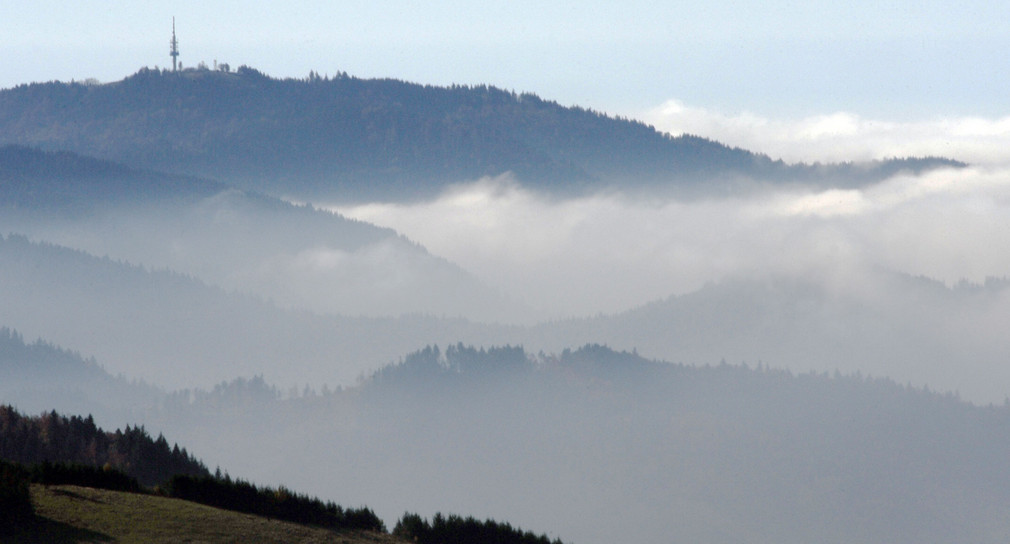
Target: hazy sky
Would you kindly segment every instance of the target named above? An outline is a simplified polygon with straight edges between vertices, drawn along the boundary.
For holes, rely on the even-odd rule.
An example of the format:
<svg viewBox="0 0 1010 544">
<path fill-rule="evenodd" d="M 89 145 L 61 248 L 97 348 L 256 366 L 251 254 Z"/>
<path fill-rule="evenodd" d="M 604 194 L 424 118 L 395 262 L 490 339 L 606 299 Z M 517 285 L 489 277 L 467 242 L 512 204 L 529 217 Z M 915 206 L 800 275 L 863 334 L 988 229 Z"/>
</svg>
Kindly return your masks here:
<svg viewBox="0 0 1010 544">
<path fill-rule="evenodd" d="M 509 89 L 533 92 L 566 105 L 577 104 L 612 113 L 636 116 L 672 100 L 734 117 L 743 113 L 793 119 L 842 111 L 878 119 L 905 121 L 969 115 L 998 118 L 1008 114 L 1006 96 L 1010 95 L 1010 20 L 1007 2 L 971 1 L 960 3 L 916 0 L 828 2 L 824 1 L 700 2 L 632 0 L 621 2 L 469 1 L 393 2 L 297 0 L 285 2 L 176 0 L 172 2 L 126 1 L 40 1 L 0 3 L 0 88 L 33 81 L 83 79 L 118 80 L 144 66 L 169 66 L 168 44 L 175 15 L 183 64 L 218 61 L 253 66 L 273 76 L 304 77 L 311 70 L 330 74 L 341 70 L 360 77 L 390 77 L 432 84 L 491 84 Z"/>
</svg>

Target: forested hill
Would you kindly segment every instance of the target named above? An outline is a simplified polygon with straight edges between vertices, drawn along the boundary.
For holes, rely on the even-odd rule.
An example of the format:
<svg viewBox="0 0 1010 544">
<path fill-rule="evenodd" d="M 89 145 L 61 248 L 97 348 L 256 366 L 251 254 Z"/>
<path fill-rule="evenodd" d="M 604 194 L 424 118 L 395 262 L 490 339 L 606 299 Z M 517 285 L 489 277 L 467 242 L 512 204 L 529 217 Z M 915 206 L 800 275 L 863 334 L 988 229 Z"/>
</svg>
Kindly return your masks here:
<svg viewBox="0 0 1010 544">
<path fill-rule="evenodd" d="M 387 518 L 413 508 L 431 512 L 438 508 L 498 516 L 531 527 L 549 527 L 577 543 L 637 542 L 771 543 L 848 542 L 1006 542 L 1010 501 L 1010 466 L 1004 461 L 1010 442 L 1010 407 L 974 406 L 947 395 L 855 375 L 801 374 L 739 365 L 691 366 L 664 363 L 594 345 L 552 354 L 532 354 L 519 347 L 475 348 L 457 344 L 443 349 L 429 347 L 375 373 L 358 387 L 281 399 L 263 384 L 240 380 L 186 404 L 165 403 L 166 416 L 177 410 L 187 420 L 225 430 L 209 433 L 178 428 L 169 433 L 205 450 L 234 459 L 254 450 L 271 476 L 308 490 L 332 488 L 367 503 Z M 316 474 L 300 474 L 298 468 L 315 459 L 338 459 Z M 268 436 L 300 447 L 268 447 L 260 437 Z M 257 433 L 236 431 L 253 425 Z"/>
<path fill-rule="evenodd" d="M 170 446 L 162 435 L 153 440 L 143 427 L 131 427 L 113 432 L 104 431 L 97 426 L 92 417 L 62 416 L 53 411 L 34 417 L 23 415 L 9 405 L 0 405 L 0 459 L 29 465 L 42 462 L 59 463 L 73 463 L 101 467 L 106 464 L 123 471 L 147 486 L 163 484 L 175 475 L 210 476 L 208 469 L 198 460 L 178 445 Z"/>
<path fill-rule="evenodd" d="M 115 162 L 88 157 L 65 151 L 46 151 L 18 145 L 2 145 L 0 149 L 0 206 L 37 211 L 82 211 L 93 207 L 97 204 L 106 205 L 155 199 L 178 198 L 189 200 L 208 197 L 228 189 L 227 185 L 200 178 L 167 174 L 130 168 Z"/>
<path fill-rule="evenodd" d="M 312 74 L 304 80 L 274 79 L 244 66 L 236 72 L 189 70 L 178 73 L 145 68 L 121 81 L 100 85 L 55 82 L 23 85 L 0 92 L 0 141 L 55 150 L 67 150 L 144 168 L 211 177 L 244 187 L 307 199 L 404 198 L 430 196 L 449 183 L 512 172 L 523 184 L 560 194 L 615 185 L 690 191 L 728 190 L 727 179 L 862 183 L 880 179 L 898 169 L 918 170 L 959 163 L 937 159 L 910 159 L 859 165 L 788 165 L 765 156 L 694 136 L 671 137 L 647 125 L 496 88 L 484 86 L 433 87 L 392 80 L 364 80 L 341 74 L 333 78 Z"/>
</svg>

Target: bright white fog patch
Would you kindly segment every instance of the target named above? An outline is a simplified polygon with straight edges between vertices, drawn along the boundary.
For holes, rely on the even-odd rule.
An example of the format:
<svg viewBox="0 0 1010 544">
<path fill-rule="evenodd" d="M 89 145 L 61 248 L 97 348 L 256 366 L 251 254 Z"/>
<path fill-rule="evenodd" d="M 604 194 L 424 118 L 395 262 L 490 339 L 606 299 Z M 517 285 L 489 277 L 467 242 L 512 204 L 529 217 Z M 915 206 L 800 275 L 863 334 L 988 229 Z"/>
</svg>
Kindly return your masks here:
<svg viewBox="0 0 1010 544">
<path fill-rule="evenodd" d="M 971 168 L 967 169 L 937 170 L 920 176 L 900 175 L 879 184 L 860 189 L 832 189 L 798 194 L 782 193 L 772 196 L 767 212 L 784 216 L 816 216 L 823 217 L 864 215 L 870 213 L 883 213 L 907 205 L 925 202 L 932 198 L 939 198 L 947 202 L 951 199 L 967 199 L 984 208 L 1003 198 L 1010 178 L 1007 171 Z M 757 209 L 763 209 L 766 205 L 760 202 Z"/>
<path fill-rule="evenodd" d="M 843 283 L 865 269 L 880 268 L 952 282 L 1005 276 L 1010 270 L 1010 253 L 996 249 L 1010 246 L 1010 231 L 1004 224 L 1010 213 L 1010 171 L 968 169 L 957 171 L 938 171 L 921 177 L 903 176 L 860 190 L 769 192 L 749 197 L 695 202 L 647 201 L 610 193 L 560 201 L 538 197 L 505 177 L 458 186 L 432 202 L 412 204 L 372 204 L 339 209 L 346 216 L 394 228 L 488 282 L 538 308 L 538 318 L 616 312 L 674 294 L 688 293 L 711 281 L 732 277 L 777 275 L 810 276 Z"/>
<path fill-rule="evenodd" d="M 507 292 L 516 294 L 526 303 L 539 309 L 540 318 L 616 311 L 681 290 L 695 289 L 705 282 L 713 263 L 711 247 L 721 245 L 717 240 L 734 236 L 732 223 L 718 229 L 705 225 L 707 218 L 724 214 L 705 204 L 686 205 L 671 201 L 657 206 L 633 204 L 620 197 L 600 195 L 557 202 L 547 200 L 520 188 L 506 177 L 456 187 L 435 201 L 421 204 L 372 204 L 338 210 L 346 216 L 394 228 L 416 240 L 437 255 L 443 256 Z M 726 260 L 726 266 L 735 266 L 735 258 L 728 254 L 714 260 Z"/>
<path fill-rule="evenodd" d="M 675 99 L 639 116 L 659 130 L 676 135 L 687 134 L 702 135 L 733 146 L 737 146 L 791 162 L 829 162 L 854 161 L 913 156 L 941 156 L 979 165 L 1010 165 L 1010 116 L 992 119 L 977 117 L 940 118 L 908 122 L 898 122 L 865 118 L 852 113 L 840 112 L 790 120 L 772 119 L 748 112 L 733 115 L 683 104 Z"/>
<path fill-rule="evenodd" d="M 969 169 L 960 171 L 939 171 L 920 176 L 900 176 L 881 184 L 864 189 L 774 196 L 764 211 L 778 216 L 778 220 L 815 247 L 825 242 L 818 233 L 829 227 L 855 250 L 864 264 L 915 275 L 922 275 L 952 283 L 962 280 L 981 282 L 987 277 L 1002 277 L 1010 273 L 1010 257 L 998 249 L 1010 245 L 1010 229 L 1006 228 L 1005 218 L 1010 211 L 1010 171 Z M 799 227 L 804 221 L 814 230 L 800 232 Z"/>
</svg>

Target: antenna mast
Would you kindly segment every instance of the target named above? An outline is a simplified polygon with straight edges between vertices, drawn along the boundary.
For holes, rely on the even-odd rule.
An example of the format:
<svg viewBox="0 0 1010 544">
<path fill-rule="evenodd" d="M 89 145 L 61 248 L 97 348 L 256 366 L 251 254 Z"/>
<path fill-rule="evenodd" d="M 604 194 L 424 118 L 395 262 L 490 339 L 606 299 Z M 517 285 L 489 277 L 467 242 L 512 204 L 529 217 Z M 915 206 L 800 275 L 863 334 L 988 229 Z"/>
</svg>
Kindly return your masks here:
<svg viewBox="0 0 1010 544">
<path fill-rule="evenodd" d="M 178 42 L 176 38 L 175 27 L 175 19 L 173 16 L 172 33 L 172 37 L 170 43 L 171 48 L 170 51 L 170 55 L 172 58 L 173 68 L 173 72 L 177 72 L 177 58 L 179 55 L 178 46 Z"/>
</svg>

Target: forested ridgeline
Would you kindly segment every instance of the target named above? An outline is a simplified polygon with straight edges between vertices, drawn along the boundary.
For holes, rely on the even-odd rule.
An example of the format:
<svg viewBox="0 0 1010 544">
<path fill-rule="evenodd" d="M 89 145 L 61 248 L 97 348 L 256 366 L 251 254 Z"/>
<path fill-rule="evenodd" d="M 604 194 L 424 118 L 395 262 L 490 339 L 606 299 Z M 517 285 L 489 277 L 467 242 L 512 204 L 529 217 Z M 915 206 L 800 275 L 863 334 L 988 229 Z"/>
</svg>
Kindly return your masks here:
<svg viewBox="0 0 1010 544">
<path fill-rule="evenodd" d="M 226 189 L 226 185 L 199 178 L 173 175 L 130 168 L 118 163 L 93 158 L 66 151 L 46 151 L 18 145 L 2 145 L 0 149 L 0 206 L 60 212 L 64 213 L 95 206 L 154 198 L 205 197 Z"/>
<path fill-rule="evenodd" d="M 491 520 L 480 521 L 472 517 L 465 517 L 436 513 L 430 522 L 416 514 L 406 513 L 397 523 L 392 534 L 420 544 L 457 544 L 470 543 L 493 544 L 563 544 L 560 539 L 551 540 L 545 535 L 540 535 L 514 527 L 508 523 Z"/>
<path fill-rule="evenodd" d="M 196 477 L 179 474 L 172 478 L 165 487 L 165 492 L 170 496 L 216 507 L 299 523 L 334 528 L 385 532 L 385 524 L 367 507 L 346 509 L 334 503 L 296 493 L 283 487 L 276 488 L 260 487 L 243 480 L 233 480 L 227 475 L 217 475 Z"/>
<path fill-rule="evenodd" d="M 93 358 L 85 359 L 79 353 L 67 350 L 41 339 L 28 343 L 18 331 L 5 327 L 0 327 L 0 376 L 6 380 L 47 379 L 52 383 L 87 383 L 97 380 L 114 380 L 97 363 Z M 28 243 L 26 238 L 0 235 L 0 250 L 8 244 Z M 10 254 L 3 253 L 7 258 Z"/>
<path fill-rule="evenodd" d="M 684 188 L 721 177 L 748 177 L 768 180 L 825 179 L 865 182 L 879 180 L 899 169 L 918 170 L 960 164 L 931 158 L 852 165 L 788 165 L 765 156 L 692 135 L 672 136 L 638 121 L 613 117 L 580 107 L 566 107 L 534 95 L 482 85 L 439 87 L 388 79 L 359 79 L 340 72 L 332 77 L 311 73 L 307 79 L 274 79 L 244 65 L 236 71 L 189 70 L 176 72 L 145 68 L 121 81 L 100 85 L 52 82 L 23 85 L 0 92 L 0 142 L 71 151 L 127 163 L 131 166 L 206 176 L 282 194 L 402 199 L 435 194 L 447 184 L 511 172 L 534 187 L 553 192 L 570 192 L 613 184 Z"/>
<path fill-rule="evenodd" d="M 119 470 L 135 478 L 144 486 L 156 486 L 164 483 L 176 475 L 209 476 L 209 471 L 202 463 L 178 445 L 171 446 L 163 436 L 153 439 L 142 426 L 128 426 L 123 430 L 108 432 L 98 428 L 91 416 L 61 416 L 54 411 L 33 417 L 24 416 L 11 406 L 0 406 L 0 458 L 27 465 L 43 463 L 67 463 L 101 467 L 108 466 Z"/>
</svg>

